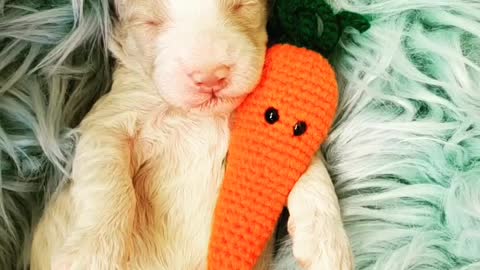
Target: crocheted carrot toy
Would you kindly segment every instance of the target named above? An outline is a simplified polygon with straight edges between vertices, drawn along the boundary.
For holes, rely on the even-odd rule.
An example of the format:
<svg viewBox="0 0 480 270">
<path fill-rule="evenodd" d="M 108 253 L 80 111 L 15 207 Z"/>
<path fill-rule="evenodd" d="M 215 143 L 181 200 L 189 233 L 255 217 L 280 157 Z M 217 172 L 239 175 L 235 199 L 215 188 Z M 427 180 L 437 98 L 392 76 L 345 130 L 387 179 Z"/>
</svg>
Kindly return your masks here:
<svg viewBox="0 0 480 270">
<path fill-rule="evenodd" d="M 268 50 L 262 79 L 257 87 L 238 108 L 234 116 L 224 181 L 219 196 L 215 212 L 208 261 L 210 270 L 232 270 L 239 269 L 252 270 L 273 234 L 290 191 L 308 167 L 314 155 L 326 137 L 335 115 L 338 95 L 335 74 L 326 59 L 316 52 L 291 45 L 275 45 Z"/>
<path fill-rule="evenodd" d="M 252 270 L 273 234 L 291 189 L 308 167 L 314 155 L 326 137 L 335 115 L 338 95 L 335 74 L 326 59 L 334 50 L 344 29 L 351 27 L 361 32 L 366 31 L 370 26 L 368 21 L 361 15 L 349 12 L 334 13 L 325 0 L 275 0 L 268 28 L 270 44 L 291 44 L 289 45 L 274 45 L 267 52 L 263 76 L 258 86 L 237 109 L 233 123 L 225 177 L 220 192 L 214 217 L 208 260 L 208 270 Z"/>
</svg>

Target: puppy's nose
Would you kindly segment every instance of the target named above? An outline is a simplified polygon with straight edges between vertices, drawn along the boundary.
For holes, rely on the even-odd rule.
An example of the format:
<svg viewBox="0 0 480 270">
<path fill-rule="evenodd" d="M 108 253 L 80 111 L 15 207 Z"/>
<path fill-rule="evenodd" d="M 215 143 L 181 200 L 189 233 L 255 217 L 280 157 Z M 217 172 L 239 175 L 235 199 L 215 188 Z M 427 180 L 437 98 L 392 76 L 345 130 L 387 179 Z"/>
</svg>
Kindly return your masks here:
<svg viewBox="0 0 480 270">
<path fill-rule="evenodd" d="M 197 86 L 203 91 L 217 91 L 221 90 L 226 87 L 228 78 L 230 74 L 230 69 L 227 65 L 222 65 L 208 71 L 195 71 L 190 74 L 190 77 L 195 84 Z"/>
</svg>

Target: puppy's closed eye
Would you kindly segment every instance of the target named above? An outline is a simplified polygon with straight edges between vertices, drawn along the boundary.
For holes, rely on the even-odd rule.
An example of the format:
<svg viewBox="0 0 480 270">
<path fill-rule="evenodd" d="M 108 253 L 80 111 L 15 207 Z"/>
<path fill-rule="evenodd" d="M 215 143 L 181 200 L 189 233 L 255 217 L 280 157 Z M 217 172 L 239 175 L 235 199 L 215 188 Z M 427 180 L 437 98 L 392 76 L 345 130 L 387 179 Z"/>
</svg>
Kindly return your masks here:
<svg viewBox="0 0 480 270">
<path fill-rule="evenodd" d="M 129 3 L 128 8 L 124 14 L 123 18 L 122 18 L 126 25 L 135 27 L 136 28 L 141 27 L 154 28 L 158 28 L 164 26 L 169 19 L 168 12 L 166 7 L 163 1 L 150 1 L 152 0 L 134 1 L 131 2 L 123 0 L 120 0 L 120 2 L 125 1 L 125 3 Z"/>
<path fill-rule="evenodd" d="M 164 20 L 156 19 L 153 19 L 149 20 L 143 21 L 143 23 L 145 26 L 152 27 L 161 27 L 164 23 L 165 21 Z"/>
<path fill-rule="evenodd" d="M 137 31 L 152 31 L 156 32 L 163 29 L 165 26 L 167 22 L 166 18 L 162 16 L 135 16 L 130 18 L 128 25 L 133 28 Z"/>
</svg>

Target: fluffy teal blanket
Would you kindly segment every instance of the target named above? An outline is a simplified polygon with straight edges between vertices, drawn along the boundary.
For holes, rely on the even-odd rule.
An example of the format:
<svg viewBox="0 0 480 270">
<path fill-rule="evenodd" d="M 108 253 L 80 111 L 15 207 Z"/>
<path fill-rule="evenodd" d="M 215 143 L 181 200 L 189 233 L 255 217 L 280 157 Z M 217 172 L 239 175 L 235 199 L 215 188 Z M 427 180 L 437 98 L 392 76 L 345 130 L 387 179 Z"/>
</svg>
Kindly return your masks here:
<svg viewBox="0 0 480 270">
<path fill-rule="evenodd" d="M 324 149 L 342 206 L 345 223 L 352 241 L 358 269 L 399 270 L 480 269 L 480 1 L 473 0 L 337 0 L 335 9 L 352 11 L 371 18 L 372 28 L 360 36 L 351 30 L 345 33 L 332 60 L 338 74 L 341 91 L 341 102 L 338 118 Z M 98 97 L 109 90 L 111 68 L 104 39 L 111 26 L 108 0 L 0 0 L 0 269 L 23 269 L 27 263 L 32 228 L 41 213 L 43 205 L 68 172 L 74 140 L 70 133 Z"/>
</svg>

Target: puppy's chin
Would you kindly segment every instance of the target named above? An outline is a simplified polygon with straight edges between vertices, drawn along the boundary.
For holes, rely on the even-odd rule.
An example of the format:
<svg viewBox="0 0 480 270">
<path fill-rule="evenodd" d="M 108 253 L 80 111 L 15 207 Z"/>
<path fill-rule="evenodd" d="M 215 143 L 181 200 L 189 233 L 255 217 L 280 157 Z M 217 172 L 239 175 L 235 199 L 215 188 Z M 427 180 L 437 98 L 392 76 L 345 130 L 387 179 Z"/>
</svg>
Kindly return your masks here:
<svg viewBox="0 0 480 270">
<path fill-rule="evenodd" d="M 230 114 L 242 103 L 246 96 L 242 96 L 238 97 L 213 97 L 209 99 L 202 103 L 189 106 L 187 106 L 188 111 L 192 113 L 203 115 L 205 115 Z"/>
</svg>

